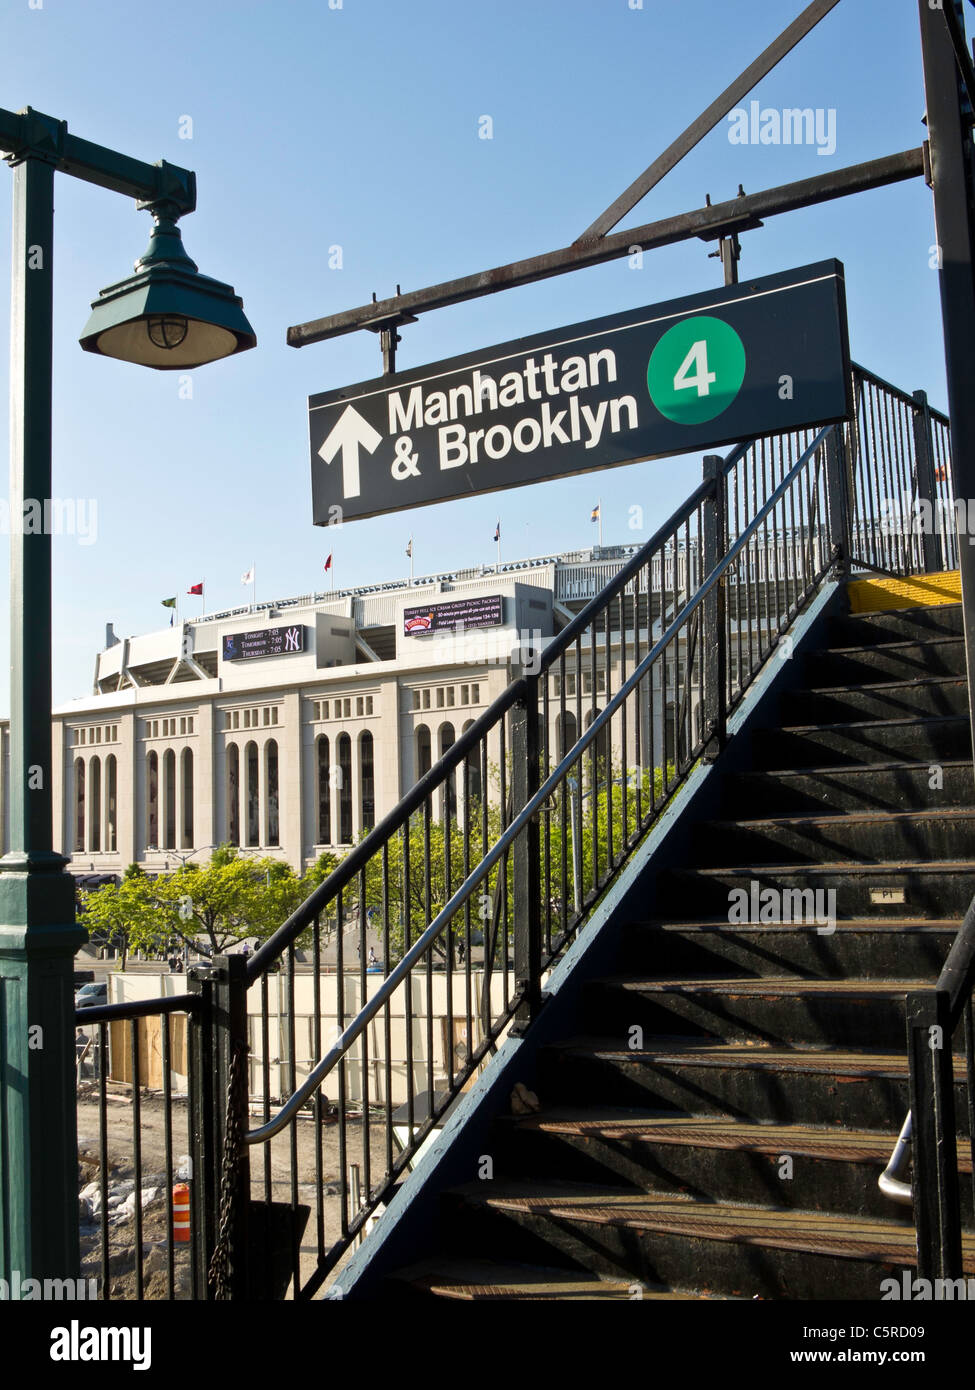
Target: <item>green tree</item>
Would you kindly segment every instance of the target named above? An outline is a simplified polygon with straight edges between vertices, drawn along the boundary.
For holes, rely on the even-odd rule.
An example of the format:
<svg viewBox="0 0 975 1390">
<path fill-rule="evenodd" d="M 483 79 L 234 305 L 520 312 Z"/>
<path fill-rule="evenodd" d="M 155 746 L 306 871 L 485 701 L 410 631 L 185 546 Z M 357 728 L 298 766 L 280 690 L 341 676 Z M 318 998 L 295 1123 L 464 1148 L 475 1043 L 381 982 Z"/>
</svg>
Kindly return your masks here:
<svg viewBox="0 0 975 1390">
<path fill-rule="evenodd" d="M 270 857 L 255 859 L 241 856 L 233 845 L 218 846 L 207 864 L 185 864 L 172 874 L 150 877 L 135 865 L 129 867 L 119 886 L 111 885 L 84 894 L 85 919 L 90 929 L 120 936 L 126 952 L 133 950 L 161 951 L 175 938 L 208 954 L 219 954 L 249 938 L 267 939 L 286 919 L 306 896 L 307 887 L 288 865 Z"/>
<path fill-rule="evenodd" d="M 127 867 L 119 884 L 107 884 L 98 889 L 81 892 L 81 903 L 84 922 L 92 938 L 102 938 L 106 945 L 118 945 L 122 952 L 120 969 L 125 970 L 129 951 L 150 945 L 155 950 L 164 943 L 164 932 L 152 890 L 152 882 L 136 864 Z"/>
</svg>

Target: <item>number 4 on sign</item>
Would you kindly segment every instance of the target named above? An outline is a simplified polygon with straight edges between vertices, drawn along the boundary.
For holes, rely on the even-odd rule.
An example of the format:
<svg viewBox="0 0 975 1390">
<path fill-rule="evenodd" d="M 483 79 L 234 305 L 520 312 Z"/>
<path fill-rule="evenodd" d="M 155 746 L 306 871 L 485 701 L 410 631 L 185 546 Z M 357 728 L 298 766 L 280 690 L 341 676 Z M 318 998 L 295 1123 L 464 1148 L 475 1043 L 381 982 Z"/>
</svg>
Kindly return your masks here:
<svg viewBox="0 0 975 1390">
<path fill-rule="evenodd" d="M 716 380 L 716 373 L 708 371 L 706 340 L 699 340 L 692 345 L 674 378 L 674 391 L 696 387 L 699 398 L 710 395 L 710 387 Z M 692 374 L 690 370 L 692 366 L 697 370 Z"/>
</svg>

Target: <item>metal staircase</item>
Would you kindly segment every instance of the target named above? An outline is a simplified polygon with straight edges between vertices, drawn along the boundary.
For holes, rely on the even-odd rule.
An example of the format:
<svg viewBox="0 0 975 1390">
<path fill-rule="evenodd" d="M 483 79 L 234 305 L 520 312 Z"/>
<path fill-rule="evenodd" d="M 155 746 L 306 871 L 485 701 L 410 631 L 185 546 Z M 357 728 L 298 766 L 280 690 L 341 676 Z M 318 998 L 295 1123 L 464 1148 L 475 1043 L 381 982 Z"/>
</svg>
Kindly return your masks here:
<svg viewBox="0 0 975 1390">
<path fill-rule="evenodd" d="M 782 698 L 781 726 L 754 731 L 755 770 L 722 779 L 721 816 L 695 825 L 688 861 L 665 871 L 654 885 L 648 918 L 626 924 L 613 973 L 586 984 L 576 1013 L 576 1033 L 541 1048 L 537 1066 L 538 1113 L 498 1117 L 489 1144 L 494 1176 L 443 1193 L 436 1256 L 392 1273 L 389 1285 L 454 1298 L 881 1298 L 883 1280 L 917 1265 L 913 1212 L 883 1196 L 877 1184 L 909 1102 L 904 999 L 935 982 L 975 888 L 975 813 L 971 808 L 972 757 L 959 605 L 831 619 L 826 648 L 801 653 L 803 686 Z M 975 1276 L 970 1145 L 957 1158 L 963 1179 L 964 1273 Z M 795 921 L 769 921 L 774 910 L 811 891 L 821 896 Z M 964 1079 L 956 1081 L 962 1130 L 966 1128 Z"/>
</svg>

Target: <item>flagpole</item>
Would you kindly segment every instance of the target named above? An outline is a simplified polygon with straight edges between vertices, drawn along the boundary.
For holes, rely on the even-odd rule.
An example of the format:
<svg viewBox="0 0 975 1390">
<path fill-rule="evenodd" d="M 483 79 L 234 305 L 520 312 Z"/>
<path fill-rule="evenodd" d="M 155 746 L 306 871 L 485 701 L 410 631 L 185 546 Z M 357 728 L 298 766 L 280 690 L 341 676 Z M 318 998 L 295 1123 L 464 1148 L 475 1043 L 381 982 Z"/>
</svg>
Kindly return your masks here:
<svg viewBox="0 0 975 1390">
<path fill-rule="evenodd" d="M 252 562 L 252 607 L 256 609 L 256 562 Z"/>
<path fill-rule="evenodd" d="M 499 518 L 496 526 L 497 548 L 497 564 L 499 568 L 501 564 L 501 547 L 500 524 L 500 520 Z"/>
<path fill-rule="evenodd" d="M 413 545 L 413 537 L 411 534 L 410 541 L 410 586 L 412 587 L 414 583 L 414 568 Z"/>
<path fill-rule="evenodd" d="M 601 497 L 597 499 L 598 517 L 598 543 L 601 551 L 603 543 L 602 538 L 601 498 Z"/>
</svg>

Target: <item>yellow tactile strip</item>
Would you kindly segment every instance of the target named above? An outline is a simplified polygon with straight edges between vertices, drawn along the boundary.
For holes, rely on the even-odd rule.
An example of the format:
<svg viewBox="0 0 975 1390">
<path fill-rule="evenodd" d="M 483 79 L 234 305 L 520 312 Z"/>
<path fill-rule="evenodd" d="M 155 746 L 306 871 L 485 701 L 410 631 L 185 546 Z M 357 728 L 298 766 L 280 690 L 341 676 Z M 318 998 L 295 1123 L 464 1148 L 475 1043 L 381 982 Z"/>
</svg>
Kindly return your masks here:
<svg viewBox="0 0 975 1390">
<path fill-rule="evenodd" d="M 959 603 L 961 599 L 960 571 L 926 574 L 901 578 L 874 578 L 849 582 L 847 589 L 852 614 Z"/>
</svg>

